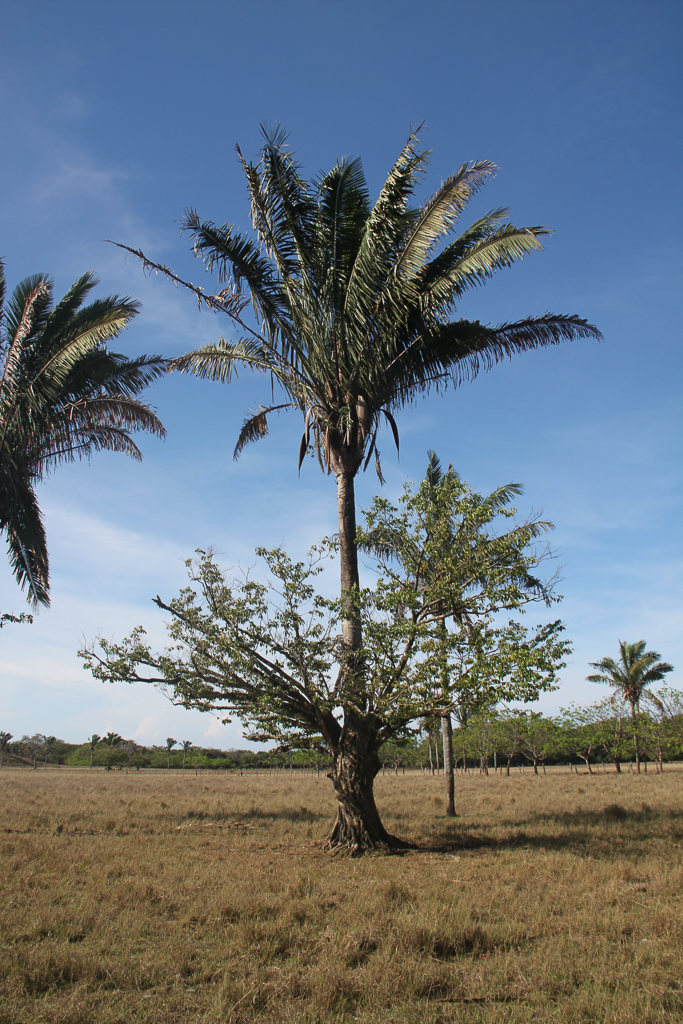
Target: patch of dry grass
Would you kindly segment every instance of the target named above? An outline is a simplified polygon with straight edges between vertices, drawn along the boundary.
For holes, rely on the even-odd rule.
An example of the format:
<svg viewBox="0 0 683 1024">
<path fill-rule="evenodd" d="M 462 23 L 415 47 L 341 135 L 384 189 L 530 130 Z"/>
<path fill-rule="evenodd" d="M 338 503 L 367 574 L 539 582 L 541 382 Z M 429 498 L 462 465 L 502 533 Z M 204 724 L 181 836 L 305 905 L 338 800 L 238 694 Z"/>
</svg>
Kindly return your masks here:
<svg viewBox="0 0 683 1024">
<path fill-rule="evenodd" d="M 644 775 L 469 776 L 457 779 L 460 817 L 451 822 L 443 816 L 442 779 L 418 775 L 378 778 L 378 801 L 387 828 L 423 846 L 402 856 L 330 857 L 320 848 L 333 816 L 331 786 L 325 778 L 147 775 L 3 770 L 0 774 L 0 1023 L 195 1022 L 237 1024 L 255 1021 L 306 1024 L 355 1020 L 375 1024 L 431 1022 L 613 1022 L 619 1024 L 679 1021 L 683 1018 L 683 771 Z"/>
</svg>

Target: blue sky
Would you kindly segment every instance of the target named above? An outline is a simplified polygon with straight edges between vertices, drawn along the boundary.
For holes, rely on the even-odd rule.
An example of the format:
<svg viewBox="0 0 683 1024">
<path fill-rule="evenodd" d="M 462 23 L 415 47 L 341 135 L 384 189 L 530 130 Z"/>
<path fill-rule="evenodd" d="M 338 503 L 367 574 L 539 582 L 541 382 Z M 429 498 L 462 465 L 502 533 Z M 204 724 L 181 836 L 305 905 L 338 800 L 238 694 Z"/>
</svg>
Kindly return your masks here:
<svg viewBox="0 0 683 1024">
<path fill-rule="evenodd" d="M 280 120 L 311 177 L 345 154 L 360 155 L 375 195 L 412 126 L 425 120 L 422 142 L 434 151 L 421 200 L 465 160 L 492 159 L 500 171 L 464 214 L 467 221 L 498 205 L 510 205 L 513 222 L 553 226 L 546 248 L 467 297 L 459 314 L 493 323 L 547 311 L 579 314 L 601 327 L 605 343 L 578 342 L 518 358 L 454 392 L 419 402 L 398 417 L 403 449 L 398 463 L 387 435 L 382 444 L 387 496 L 397 497 L 406 478 L 420 480 L 431 447 L 480 491 L 514 479 L 527 487 L 519 511 L 540 510 L 557 525 L 553 539 L 563 570 L 561 614 L 575 648 L 559 690 L 538 704 L 545 711 L 604 695 L 585 679 L 589 662 L 616 651 L 617 639 L 644 639 L 677 667 L 670 684 L 681 685 L 681 295 L 681 6 L 673 2 L 534 2 L 507 0 L 345 3 L 117 2 L 5 3 L 0 48 L 2 131 L 0 246 L 10 287 L 37 270 L 53 274 L 58 296 L 85 270 L 97 271 L 101 294 L 128 293 L 143 302 L 143 312 L 119 341 L 119 351 L 176 354 L 228 332 L 230 326 L 160 279 L 148 278 L 105 239 L 137 246 L 196 282 L 209 285 L 177 229 L 184 205 L 195 206 L 202 217 L 248 226 L 248 207 L 234 143 L 249 157 L 259 150 L 259 123 Z M 282 542 L 295 555 L 335 527 L 335 485 L 308 464 L 298 480 L 295 461 L 302 424 L 294 414 L 272 421 L 270 436 L 233 463 L 231 450 L 243 416 L 267 396 L 265 381 L 245 375 L 228 387 L 172 376 L 147 393 L 169 431 L 165 444 L 142 436 L 143 465 L 109 454 L 60 470 L 39 488 L 51 555 L 52 606 L 31 625 L 5 628 L 0 635 L 0 727 L 18 735 L 42 730 L 75 742 L 110 729 L 143 742 L 162 742 L 169 736 L 226 747 L 243 745 L 239 728 L 174 708 L 152 687 L 102 686 L 82 670 L 75 652 L 83 636 L 121 637 L 139 622 L 161 643 L 164 618 L 149 599 L 172 596 L 184 582 L 183 561 L 198 547 L 213 545 L 226 565 L 253 563 L 253 548 Z M 3 559 L 0 568 L 1 610 L 26 607 Z M 367 505 L 379 486 L 370 472 L 358 482 L 359 505 Z"/>
</svg>

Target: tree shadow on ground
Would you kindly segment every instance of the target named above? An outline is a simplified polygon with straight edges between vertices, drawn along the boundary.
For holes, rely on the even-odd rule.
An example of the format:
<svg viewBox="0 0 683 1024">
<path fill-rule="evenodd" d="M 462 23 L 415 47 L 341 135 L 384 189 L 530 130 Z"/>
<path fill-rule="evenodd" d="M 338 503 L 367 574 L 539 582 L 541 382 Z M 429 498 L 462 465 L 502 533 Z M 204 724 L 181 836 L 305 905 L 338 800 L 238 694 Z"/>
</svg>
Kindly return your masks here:
<svg viewBox="0 0 683 1024">
<path fill-rule="evenodd" d="M 422 852 L 450 853 L 471 849 L 509 850 L 524 848 L 573 852 L 580 856 L 608 857 L 617 852 L 639 852 L 642 845 L 657 840 L 679 841 L 683 839 L 683 810 L 656 811 L 645 805 L 639 810 L 628 810 L 617 804 L 611 804 L 599 811 L 581 810 L 551 814 L 534 814 L 521 821 L 499 821 L 492 823 L 471 823 L 456 818 L 438 827 L 431 842 L 418 844 Z"/>
</svg>

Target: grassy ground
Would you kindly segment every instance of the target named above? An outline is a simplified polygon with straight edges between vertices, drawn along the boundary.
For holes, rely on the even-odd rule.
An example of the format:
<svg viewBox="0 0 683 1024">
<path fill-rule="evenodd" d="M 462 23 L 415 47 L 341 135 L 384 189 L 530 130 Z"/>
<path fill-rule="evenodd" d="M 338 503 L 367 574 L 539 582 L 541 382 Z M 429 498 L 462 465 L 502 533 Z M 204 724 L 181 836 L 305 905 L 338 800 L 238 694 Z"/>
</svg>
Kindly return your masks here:
<svg viewBox="0 0 683 1024">
<path fill-rule="evenodd" d="M 333 815 L 331 786 L 327 779 L 137 774 L 4 770 L 0 774 L 0 1024 L 122 1022 L 269 1022 L 307 1024 L 347 1021 L 402 1024 L 448 1022 L 680 1022 L 683 1018 L 683 770 L 654 774 L 468 776 L 457 780 L 459 816 L 454 822 L 443 817 L 442 779 L 419 775 L 378 778 L 377 797 L 387 828 L 423 846 L 402 856 L 331 857 L 320 849 Z"/>
</svg>

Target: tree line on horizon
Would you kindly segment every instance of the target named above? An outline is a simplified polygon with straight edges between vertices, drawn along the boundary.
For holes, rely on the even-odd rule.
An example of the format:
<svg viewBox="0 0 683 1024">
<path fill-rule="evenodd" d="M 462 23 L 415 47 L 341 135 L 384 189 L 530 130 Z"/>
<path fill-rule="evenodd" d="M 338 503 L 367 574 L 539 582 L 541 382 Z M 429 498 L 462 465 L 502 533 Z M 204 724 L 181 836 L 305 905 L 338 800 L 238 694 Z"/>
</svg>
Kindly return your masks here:
<svg viewBox="0 0 683 1024">
<path fill-rule="evenodd" d="M 522 709 L 485 709 L 466 713 L 452 731 L 453 768 L 455 772 L 500 770 L 509 773 L 512 768 L 528 764 L 536 774 L 548 765 L 567 764 L 581 766 L 590 773 L 596 766 L 608 764 L 619 773 L 624 765 L 637 766 L 637 752 L 642 763 L 654 763 L 660 771 L 665 764 L 683 760 L 683 692 L 667 686 L 647 695 L 647 706 L 637 712 L 638 747 L 633 737 L 633 719 L 630 710 L 616 694 L 588 706 L 572 704 L 553 717 Z M 254 768 L 313 768 L 329 770 L 333 758 L 314 749 L 270 749 L 266 750 L 203 748 L 186 740 L 179 744 L 170 738 L 162 745 L 142 745 L 111 732 L 102 738 L 95 734 L 82 744 L 74 744 L 39 733 L 16 740 L 8 732 L 0 732 L 0 749 L 39 763 L 71 766 L 184 769 L 194 767 L 235 770 Z M 382 769 L 396 771 L 407 768 L 443 774 L 445 765 L 441 721 L 424 719 L 410 734 L 384 743 L 379 752 Z"/>
</svg>

